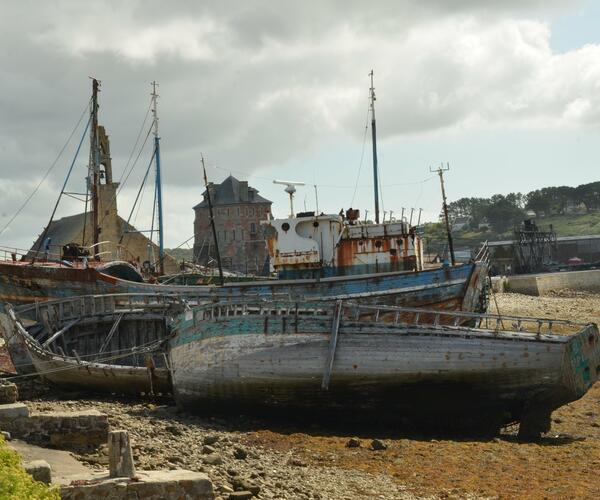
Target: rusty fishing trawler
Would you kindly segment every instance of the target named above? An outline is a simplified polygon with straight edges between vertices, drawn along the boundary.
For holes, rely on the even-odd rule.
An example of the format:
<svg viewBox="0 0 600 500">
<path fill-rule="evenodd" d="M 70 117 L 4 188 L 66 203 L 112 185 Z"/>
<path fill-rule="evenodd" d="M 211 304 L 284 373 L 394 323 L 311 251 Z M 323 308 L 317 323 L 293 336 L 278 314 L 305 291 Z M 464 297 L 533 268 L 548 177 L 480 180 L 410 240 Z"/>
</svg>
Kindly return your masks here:
<svg viewBox="0 0 600 500">
<path fill-rule="evenodd" d="M 307 214 L 294 215 L 293 210 L 288 218 L 265 221 L 264 227 L 269 234 L 269 251 L 279 280 L 233 282 L 193 286 L 144 282 L 138 272 L 127 262 L 104 261 L 105 255 L 99 249 L 104 242 L 100 241 L 101 220 L 97 214 L 103 210 L 97 194 L 100 190 L 100 179 L 109 174 L 103 162 L 104 155 L 97 130 L 97 102 L 98 82 L 94 79 L 89 122 L 92 132 L 89 174 L 93 242 L 87 254 L 75 245 L 53 262 L 38 254 L 44 243 L 44 233 L 39 239 L 38 249 L 29 259 L 0 261 L 0 302 L 16 304 L 94 294 L 129 293 L 149 293 L 202 296 L 207 300 L 233 300 L 245 297 L 287 295 L 292 298 L 310 298 L 333 300 L 340 298 L 372 302 L 476 311 L 485 309 L 485 285 L 488 263 L 485 247 L 471 262 L 459 265 L 448 265 L 424 269 L 421 236 L 404 221 L 379 221 L 379 197 L 377 191 L 377 159 L 375 141 L 374 91 L 371 85 L 371 97 L 375 191 L 375 223 L 360 222 L 356 212 L 350 209 L 345 215 Z M 159 267 L 164 261 L 160 176 L 160 148 L 156 112 L 156 94 L 153 90 L 154 134 L 153 160 L 156 168 L 157 218 L 159 225 Z M 208 187 L 205 196 L 210 197 Z"/>
</svg>

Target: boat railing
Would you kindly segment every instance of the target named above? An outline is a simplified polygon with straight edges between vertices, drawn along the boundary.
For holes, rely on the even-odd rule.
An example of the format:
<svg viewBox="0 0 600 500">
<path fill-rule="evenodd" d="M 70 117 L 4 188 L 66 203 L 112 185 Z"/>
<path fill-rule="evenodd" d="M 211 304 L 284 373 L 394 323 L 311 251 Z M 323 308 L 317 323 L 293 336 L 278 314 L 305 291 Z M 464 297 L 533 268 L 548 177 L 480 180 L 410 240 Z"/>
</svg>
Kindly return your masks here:
<svg viewBox="0 0 600 500">
<path fill-rule="evenodd" d="M 538 334 L 568 333 L 582 330 L 590 324 L 567 320 L 467 312 L 380 305 L 368 305 L 347 301 L 341 301 L 342 317 L 347 321 L 366 321 L 390 325 L 419 326 L 444 329 L 468 326 L 477 329 L 519 333 L 526 332 Z M 193 309 L 193 322 L 249 315 L 280 316 L 320 316 L 333 317 L 337 306 L 335 302 L 310 303 L 306 302 L 282 302 L 264 300 L 242 302 L 234 304 L 226 303 L 204 304 Z"/>
<path fill-rule="evenodd" d="M 86 295 L 43 301 L 36 301 L 32 303 L 14 307 L 15 313 L 21 318 L 37 322 L 50 322 L 60 323 L 87 316 L 107 315 L 140 311 L 149 311 L 160 312 L 176 306 L 189 308 L 206 303 L 214 298 L 207 297 L 205 292 L 195 292 L 191 286 L 184 294 L 179 291 L 148 292 L 144 293 L 126 293 Z M 281 301 L 290 301 L 290 295 L 283 293 L 269 296 Z M 259 294 L 255 296 L 249 295 L 238 300 L 259 300 Z M 227 303 L 233 307 L 238 303 L 235 299 L 230 299 Z"/>
<path fill-rule="evenodd" d="M 135 294 L 125 294 L 91 295 L 45 301 L 37 301 L 33 303 L 20 306 L 14 308 L 15 312 L 19 317 L 38 322 L 57 322 L 63 322 L 87 316 L 106 315 L 139 310 L 165 310 L 176 304 L 184 305 L 182 299 L 174 294 L 139 293 Z"/>
<path fill-rule="evenodd" d="M 490 261 L 490 255 L 489 248 L 487 240 L 486 240 L 478 251 L 474 258 L 475 263 L 476 262 L 482 262 L 489 263 Z"/>
<path fill-rule="evenodd" d="M 0 246 L 0 260 L 14 262 L 18 262 L 23 261 L 28 259 L 28 255 L 30 255 L 30 250 L 13 247 L 8 247 Z M 38 252 L 33 252 L 40 260 L 51 259 L 56 262 L 60 262 L 61 254 L 50 251 L 46 253 L 42 249 Z"/>
<path fill-rule="evenodd" d="M 589 326 L 589 323 L 577 322 L 559 319 L 478 313 L 462 311 L 452 311 L 380 305 L 367 305 L 354 303 L 345 305 L 348 317 L 358 320 L 362 318 L 370 318 L 376 321 L 410 324 L 418 326 L 449 327 L 459 327 L 469 323 L 473 328 L 509 332 L 529 332 L 539 334 L 545 334 L 562 333 L 558 330 L 568 329 L 577 331 Z"/>
</svg>

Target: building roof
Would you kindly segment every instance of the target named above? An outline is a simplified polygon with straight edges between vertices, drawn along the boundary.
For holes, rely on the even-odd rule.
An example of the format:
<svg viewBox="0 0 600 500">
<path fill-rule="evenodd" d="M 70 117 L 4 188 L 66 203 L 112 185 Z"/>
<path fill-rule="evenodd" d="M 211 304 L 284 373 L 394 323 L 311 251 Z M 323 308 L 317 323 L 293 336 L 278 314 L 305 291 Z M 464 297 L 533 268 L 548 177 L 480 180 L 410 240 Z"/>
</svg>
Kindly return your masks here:
<svg viewBox="0 0 600 500">
<path fill-rule="evenodd" d="M 230 175 L 221 183 L 214 185 L 210 183 L 213 187 L 214 191 L 210 191 L 212 196 L 211 201 L 214 206 L 244 203 L 273 203 L 259 195 L 257 189 L 248 186 L 247 182 L 241 181 Z M 206 191 L 203 194 L 204 200 L 192 208 L 194 209 L 208 207 Z M 244 189 L 248 190 L 245 195 Z"/>
<path fill-rule="evenodd" d="M 52 248 L 61 247 L 71 242 L 82 243 L 76 240 L 81 234 L 84 223 L 84 213 L 68 216 L 52 221 L 44 239 L 51 238 L 50 244 Z M 44 252 L 43 241 L 41 241 L 43 230 L 33 244 L 27 256 L 32 258 L 39 246 L 41 254 Z M 135 231 L 135 228 L 119 217 L 120 227 L 126 227 L 126 231 Z M 88 212 L 86 223 L 90 227 L 92 223 L 92 214 Z M 51 253 L 60 253 L 60 251 L 56 252 L 51 250 Z"/>
</svg>

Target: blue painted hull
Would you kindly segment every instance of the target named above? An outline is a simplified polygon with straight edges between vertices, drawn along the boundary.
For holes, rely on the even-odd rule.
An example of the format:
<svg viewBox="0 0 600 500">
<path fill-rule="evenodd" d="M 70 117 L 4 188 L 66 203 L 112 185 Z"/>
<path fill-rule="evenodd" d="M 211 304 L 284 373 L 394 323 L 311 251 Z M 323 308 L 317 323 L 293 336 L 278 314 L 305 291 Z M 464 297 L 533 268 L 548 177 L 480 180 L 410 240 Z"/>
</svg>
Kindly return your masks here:
<svg viewBox="0 0 600 500">
<path fill-rule="evenodd" d="M 81 269 L 15 265 L 8 263 L 0 263 L 0 302 L 16 305 L 41 300 L 49 300 L 84 295 L 92 295 L 116 293 L 148 293 L 175 294 L 192 298 L 218 300 L 231 300 L 258 297 L 303 298 L 319 300 L 334 300 L 340 298 L 360 300 L 364 302 L 408 306 L 424 306 L 475 311 L 480 308 L 483 282 L 487 273 L 487 264 L 481 262 L 472 264 L 426 270 L 418 272 L 398 272 L 325 278 L 318 280 L 283 280 L 231 283 L 220 286 L 211 285 L 189 286 L 140 283 L 123 280 L 101 273 L 94 269 Z"/>
</svg>

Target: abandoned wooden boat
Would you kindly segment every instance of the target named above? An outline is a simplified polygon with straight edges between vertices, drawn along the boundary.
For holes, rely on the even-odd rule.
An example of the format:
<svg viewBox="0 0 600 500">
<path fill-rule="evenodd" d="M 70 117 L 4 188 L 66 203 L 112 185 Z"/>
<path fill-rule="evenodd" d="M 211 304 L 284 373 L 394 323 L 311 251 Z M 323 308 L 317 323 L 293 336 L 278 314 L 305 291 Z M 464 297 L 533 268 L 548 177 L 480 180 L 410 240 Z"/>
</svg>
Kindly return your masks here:
<svg viewBox="0 0 600 500">
<path fill-rule="evenodd" d="M 171 394 L 171 386 L 165 349 L 169 328 L 169 319 L 176 309 L 181 307 L 181 302 L 171 297 L 132 295 L 107 295 L 98 297 L 84 297 L 48 302 L 16 308 L 7 305 L 7 312 L 13 327 L 13 335 L 9 341 L 13 346 L 12 354 L 16 348 L 23 350 L 22 363 L 31 362 L 36 372 L 45 379 L 63 387 L 115 393 L 140 394 Z"/>
<path fill-rule="evenodd" d="M 200 305 L 186 311 L 175 320 L 169 355 L 175 398 L 179 404 L 193 411 L 202 412 L 231 407 L 254 410 L 267 415 L 278 409 L 290 414 L 332 412 L 345 417 L 376 414 L 377 419 L 390 417 L 398 423 L 407 420 L 428 426 L 464 428 L 470 432 L 497 432 L 501 426 L 519 422 L 522 436 L 534 436 L 549 429 L 551 411 L 583 396 L 600 375 L 600 337 L 596 324 L 576 324 L 568 321 L 507 317 L 459 312 L 431 311 L 385 306 L 371 306 L 342 302 L 314 305 L 303 303 L 263 303 Z M 475 323 L 474 327 L 459 326 L 469 320 Z M 557 329 L 571 334 L 554 334 Z M 532 333 L 525 330 L 530 326 L 536 327 Z"/>
</svg>

